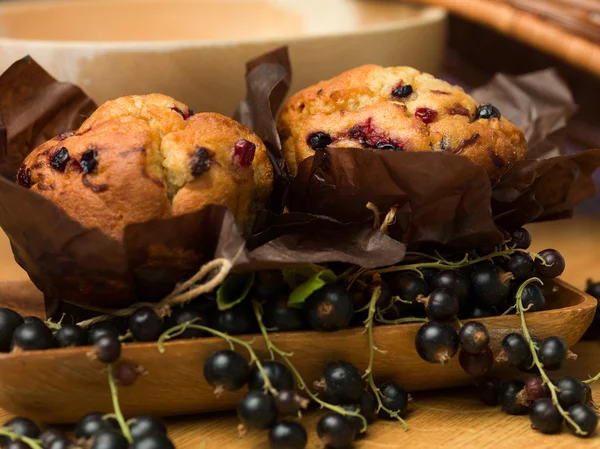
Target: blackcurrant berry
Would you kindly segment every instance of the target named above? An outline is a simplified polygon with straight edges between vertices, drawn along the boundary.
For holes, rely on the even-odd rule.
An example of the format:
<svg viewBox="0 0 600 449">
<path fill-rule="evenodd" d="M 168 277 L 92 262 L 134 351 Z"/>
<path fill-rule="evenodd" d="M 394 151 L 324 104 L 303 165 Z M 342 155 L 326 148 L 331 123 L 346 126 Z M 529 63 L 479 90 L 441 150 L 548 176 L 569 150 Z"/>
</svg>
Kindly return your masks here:
<svg viewBox="0 0 600 449">
<path fill-rule="evenodd" d="M 49 349 L 55 346 L 54 338 L 51 331 L 42 320 L 25 322 L 16 328 L 12 337 L 12 346 L 21 350 L 40 350 Z"/>
<path fill-rule="evenodd" d="M 596 299 L 600 299 L 600 282 L 594 282 L 590 279 L 588 279 L 587 282 L 586 289 L 586 293 L 596 298 Z M 4 309 L 0 309 L 0 311 L 2 310 Z"/>
<path fill-rule="evenodd" d="M 425 303 L 425 308 L 428 318 L 432 320 L 445 321 L 455 319 L 459 309 L 459 305 L 458 300 L 453 293 L 446 289 L 437 289 L 432 291 L 430 295 L 424 298 L 419 301 Z"/>
<path fill-rule="evenodd" d="M 577 433 L 574 427 L 567 422 L 567 426 L 570 432 L 580 437 L 590 437 L 594 433 L 598 423 L 598 416 L 593 408 L 584 404 L 575 404 L 568 409 L 568 415 L 580 428 L 587 435 L 581 435 Z"/>
<path fill-rule="evenodd" d="M 546 397 L 548 396 L 548 392 L 545 386 L 544 386 L 542 378 L 538 376 L 530 377 L 525 383 L 525 388 L 526 396 L 528 400 L 535 400 Z"/>
<path fill-rule="evenodd" d="M 268 378 L 273 386 L 276 390 L 293 390 L 294 386 L 294 379 L 290 370 L 283 363 L 276 361 L 267 361 L 262 362 L 262 366 Z M 248 385 L 250 390 L 264 390 L 264 378 L 257 366 L 254 366 L 249 374 Z"/>
<path fill-rule="evenodd" d="M 435 277 L 438 273 L 440 270 L 436 268 L 431 268 L 428 267 L 424 268 L 420 268 L 419 270 L 422 274 L 425 281 L 428 285 L 432 285 Z"/>
<path fill-rule="evenodd" d="M 499 379 L 492 377 L 488 377 L 480 381 L 477 386 L 478 394 L 483 403 L 490 406 L 495 406 L 499 404 L 499 398 L 501 381 Z"/>
<path fill-rule="evenodd" d="M 481 353 L 488 348 L 490 340 L 486 326 L 479 322 L 472 321 L 464 324 L 459 333 L 459 340 L 463 350 L 470 353 L 475 354 Z"/>
<path fill-rule="evenodd" d="M 478 304 L 467 304 L 460 314 L 461 318 L 466 318 L 477 319 L 495 316 L 498 315 L 497 311 L 492 307 L 482 305 Z"/>
<path fill-rule="evenodd" d="M 158 433 L 150 434 L 135 440 L 130 447 L 130 449 L 175 449 L 174 445 L 171 441 L 166 435 Z"/>
<path fill-rule="evenodd" d="M 522 415 L 527 413 L 529 409 L 529 405 L 522 398 L 519 394 L 525 387 L 524 381 L 516 380 L 507 380 L 502 383 L 500 387 L 499 398 L 503 410 L 509 414 L 516 415 Z"/>
<path fill-rule="evenodd" d="M 351 296 L 342 286 L 335 284 L 329 284 L 311 294 L 305 303 L 305 309 L 309 323 L 314 329 L 324 331 L 333 331 L 347 328 L 354 312 L 353 302 Z"/>
<path fill-rule="evenodd" d="M 351 446 L 355 436 L 355 430 L 349 420 L 341 414 L 333 412 L 325 414 L 318 422 L 317 427 L 317 434 L 321 442 L 325 447 L 333 449 L 345 449 Z"/>
<path fill-rule="evenodd" d="M 291 421 L 281 421 L 272 427 L 269 432 L 269 443 L 271 449 L 305 449 L 307 442 L 307 434 L 305 429 L 300 423 Z"/>
<path fill-rule="evenodd" d="M 209 384 L 215 387 L 215 391 L 218 395 L 223 391 L 234 391 L 239 389 L 247 382 L 250 371 L 248 363 L 240 354 L 230 350 L 223 350 L 212 353 L 205 362 L 203 372 L 205 378 Z"/>
<path fill-rule="evenodd" d="M 429 292 L 429 287 L 425 280 L 423 279 L 415 273 L 409 272 L 398 272 L 389 277 L 388 282 L 392 295 L 399 296 L 401 300 L 410 302 L 410 304 L 402 303 L 398 303 L 398 307 L 411 311 L 414 310 L 422 310 L 422 307 L 417 300 L 417 298 L 427 296 Z"/>
<path fill-rule="evenodd" d="M 62 347 L 86 346 L 88 339 L 87 331 L 83 328 L 79 326 L 72 324 L 68 324 L 62 326 L 60 330 L 55 334 L 55 337 L 58 347 Z"/>
<path fill-rule="evenodd" d="M 88 342 L 93 345 L 94 345 L 99 338 L 105 335 L 109 334 L 113 335 L 118 338 L 119 332 L 117 328 L 114 323 L 105 321 L 92 325 L 88 332 Z"/>
<path fill-rule="evenodd" d="M 121 343 L 117 335 L 109 333 L 101 337 L 96 340 L 93 353 L 95 354 L 97 358 L 100 362 L 109 364 L 115 362 L 119 359 L 121 352 Z"/>
<path fill-rule="evenodd" d="M 307 324 L 302 309 L 287 306 L 287 296 L 283 296 L 276 299 L 275 301 L 267 303 L 265 307 L 264 322 L 267 328 L 276 329 L 285 332 L 306 329 L 308 325 Z"/>
<path fill-rule="evenodd" d="M 125 386 L 129 386 L 133 384 L 137 379 L 140 373 L 139 368 L 136 366 L 129 363 L 118 363 L 114 368 L 113 374 L 115 379 L 120 385 Z"/>
<path fill-rule="evenodd" d="M 377 410 L 378 406 L 377 401 L 373 394 L 369 392 L 363 390 L 358 404 L 361 415 L 367 420 L 367 423 L 371 423 L 375 421 L 377 417 Z"/>
<path fill-rule="evenodd" d="M 563 422 L 563 418 L 559 411 L 550 398 L 542 398 L 534 401 L 530 410 L 530 418 L 533 428 L 546 434 L 560 433 Z"/>
<path fill-rule="evenodd" d="M 457 350 L 459 341 L 458 336 L 454 328 L 449 324 L 437 322 L 429 322 L 420 327 L 416 335 L 415 342 L 416 349 L 421 358 L 431 363 L 446 363 L 453 357 Z"/>
<path fill-rule="evenodd" d="M 10 441 L 6 444 L 2 446 L 5 449 L 31 449 L 30 446 L 23 441 L 21 440 L 13 440 L 11 441 Z"/>
<path fill-rule="evenodd" d="M 145 306 L 138 309 L 132 314 L 129 320 L 129 328 L 136 340 L 141 341 L 154 341 L 158 339 L 163 331 L 164 325 L 163 319 L 159 317 L 153 308 Z"/>
<path fill-rule="evenodd" d="M 3 427 L 9 428 L 18 435 L 23 436 L 34 439 L 38 438 L 40 434 L 40 429 L 31 419 L 23 417 L 16 417 L 6 422 Z"/>
<path fill-rule="evenodd" d="M 119 429 L 118 423 L 112 418 L 104 419 L 104 414 L 99 412 L 92 412 L 82 417 L 75 427 L 75 434 L 76 438 L 81 438 L 88 439 L 95 435 L 98 431 L 108 429 Z"/>
<path fill-rule="evenodd" d="M 356 437 L 359 437 L 361 433 L 365 433 L 363 431 L 364 426 L 363 425 L 363 421 L 360 416 L 352 415 L 343 415 L 350 423 L 354 429 Z M 360 407 L 355 404 L 349 404 L 340 406 L 346 411 L 354 413 L 360 413 Z"/>
<path fill-rule="evenodd" d="M 403 416 L 408 408 L 409 400 L 409 395 L 400 384 L 393 382 L 386 382 L 379 387 L 382 396 L 381 399 L 383 406 L 392 412 L 397 413 L 401 416 Z M 382 409 L 379 414 L 381 417 L 390 418 L 389 414 Z"/>
<path fill-rule="evenodd" d="M 576 404 L 584 404 L 587 398 L 587 392 L 584 386 L 585 384 L 578 379 L 573 377 L 563 377 L 558 380 L 555 385 L 559 391 L 557 393 L 558 401 L 563 409 L 567 409 Z"/>
<path fill-rule="evenodd" d="M 49 427 L 44 430 L 39 436 L 40 441 L 43 449 L 49 449 L 52 443 L 57 440 L 66 440 L 67 438 L 66 434 L 60 429 L 53 427 Z"/>
<path fill-rule="evenodd" d="M 72 449 L 76 447 L 76 445 L 68 438 L 63 438 L 65 439 L 57 439 L 52 442 L 49 447 L 44 447 L 43 445 L 43 449 Z"/>
<path fill-rule="evenodd" d="M 258 390 L 252 390 L 243 397 L 238 404 L 237 411 L 238 417 L 244 426 L 249 429 L 266 429 L 270 427 L 275 423 L 277 416 L 277 411 L 275 401 L 272 396 L 266 394 Z"/>
<path fill-rule="evenodd" d="M 18 327 L 24 322 L 22 317 L 16 312 L 7 308 L 0 308 L 0 352 L 9 352 L 11 348 L 12 337 L 15 330 Z"/>
<path fill-rule="evenodd" d="M 263 271 L 259 271 L 255 272 L 253 290 L 257 298 L 266 300 L 280 294 L 285 294 L 289 289 L 280 270 L 267 270 Z"/>
<path fill-rule="evenodd" d="M 235 306 L 223 311 L 216 311 L 211 319 L 212 327 L 222 332 L 232 335 L 250 333 L 254 330 L 256 323 L 252 309 L 249 301 L 243 301 Z"/>
<path fill-rule="evenodd" d="M 547 249 L 540 252 L 539 255 L 545 262 L 545 266 L 540 260 L 536 258 L 535 263 L 535 271 L 542 276 L 548 278 L 555 278 L 561 275 L 565 268 L 565 261 L 561 253 L 554 249 Z"/>
<path fill-rule="evenodd" d="M 517 367 L 523 366 L 532 360 L 531 351 L 528 342 L 523 335 L 516 333 L 512 333 L 505 336 L 501 344 L 503 350 L 508 359 L 509 365 Z"/>
<path fill-rule="evenodd" d="M 295 391 L 291 390 L 279 390 L 277 395 L 275 399 L 276 408 L 279 416 L 296 416 L 300 408 L 303 408 L 308 405 L 307 400 L 299 396 Z"/>
<path fill-rule="evenodd" d="M 509 259 L 503 262 L 503 266 L 506 271 L 512 273 L 515 280 L 520 281 L 524 281 L 531 277 L 533 271 L 533 267 L 534 263 L 530 256 L 524 253 L 518 252 L 512 254 Z"/>
<path fill-rule="evenodd" d="M 546 307 L 546 301 L 543 292 L 537 285 L 533 284 L 527 284 L 524 288 L 521 296 L 523 308 L 528 312 L 535 312 L 544 310 Z M 515 291 L 514 301 L 516 304 L 516 293 Z"/>
<path fill-rule="evenodd" d="M 170 328 L 195 320 L 193 324 L 204 326 L 208 326 L 209 324 L 207 316 L 194 306 L 187 306 L 180 308 L 174 308 L 172 311 L 171 316 L 167 319 L 165 327 Z M 180 339 L 190 339 L 204 337 L 210 335 L 206 332 L 198 329 L 189 328 L 175 338 Z"/>
<path fill-rule="evenodd" d="M 471 275 L 471 284 L 474 295 L 478 302 L 484 305 L 492 307 L 502 305 L 506 300 L 510 292 L 510 288 L 509 283 L 511 275 L 503 271 L 498 267 L 492 264 L 479 264 L 474 269 Z"/>
<path fill-rule="evenodd" d="M 461 307 L 465 305 L 469 296 L 469 280 L 458 271 L 450 270 L 442 270 L 433 278 L 432 288 L 446 288 L 456 295 L 457 298 Z"/>
<path fill-rule="evenodd" d="M 143 416 L 139 416 L 134 418 L 132 423 L 128 426 L 132 437 L 135 440 L 139 439 L 147 435 L 159 433 L 160 434 L 167 434 L 167 430 L 166 425 L 163 420 L 157 417 L 149 416 L 145 415 Z"/>
<path fill-rule="evenodd" d="M 459 353 L 459 362 L 463 370 L 467 373 L 473 376 L 482 376 L 488 373 L 492 367 L 494 359 L 492 351 L 489 347 L 482 352 L 476 354 L 470 353 L 462 349 Z"/>
<path fill-rule="evenodd" d="M 363 390 L 362 376 L 355 366 L 345 361 L 335 361 L 330 363 L 325 367 L 322 381 L 325 389 L 325 396 L 329 402 L 336 404 L 343 403 L 341 404 L 356 403 L 359 399 Z"/>
<path fill-rule="evenodd" d="M 95 433 L 92 439 L 90 449 L 128 449 L 129 445 L 128 441 L 121 432 L 114 429 L 102 429 Z"/>
<path fill-rule="evenodd" d="M 530 247 L 532 239 L 530 233 L 524 228 L 519 228 L 511 233 L 511 240 L 515 247 L 521 249 L 527 249 Z"/>
<path fill-rule="evenodd" d="M 554 336 L 544 339 L 539 346 L 538 353 L 539 360 L 543 365 L 544 369 L 553 371 L 559 369 L 563 366 L 567 359 L 568 347 L 564 341 L 559 337 Z"/>
</svg>

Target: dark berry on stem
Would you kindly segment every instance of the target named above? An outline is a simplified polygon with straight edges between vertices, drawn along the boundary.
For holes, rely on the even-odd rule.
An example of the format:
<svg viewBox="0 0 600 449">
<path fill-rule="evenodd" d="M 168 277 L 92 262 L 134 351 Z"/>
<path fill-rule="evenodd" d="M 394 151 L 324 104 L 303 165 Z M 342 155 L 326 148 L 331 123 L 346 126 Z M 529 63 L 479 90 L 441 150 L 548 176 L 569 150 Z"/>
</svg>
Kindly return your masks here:
<svg viewBox="0 0 600 449">
<path fill-rule="evenodd" d="M 96 412 L 92 412 L 82 417 L 75 427 L 75 434 L 76 438 L 82 438 L 89 439 L 99 431 L 106 429 L 119 429 L 117 422 L 112 418 L 104 419 L 104 413 Z"/>
<path fill-rule="evenodd" d="M 264 270 L 255 272 L 253 288 L 254 294 L 260 299 L 268 300 L 276 296 L 276 295 L 285 294 L 289 289 L 280 270 Z"/>
<path fill-rule="evenodd" d="M 49 447 L 43 447 L 43 449 L 72 449 L 76 447 L 73 442 L 69 439 L 67 438 L 63 438 L 65 439 L 57 439 L 52 442 Z"/>
<path fill-rule="evenodd" d="M 135 339 L 139 341 L 153 341 L 157 340 L 163 331 L 164 325 L 163 319 L 159 317 L 153 308 L 146 306 L 138 309 L 132 314 L 129 320 L 129 327 Z"/>
<path fill-rule="evenodd" d="M 287 296 L 282 296 L 274 301 L 269 303 L 265 306 L 264 323 L 267 328 L 274 329 L 285 332 L 305 329 L 307 326 L 302 309 L 287 306 Z"/>
<path fill-rule="evenodd" d="M 454 328 L 449 324 L 437 322 L 429 322 L 420 327 L 416 335 L 415 344 L 417 351 L 421 358 L 431 363 L 447 363 L 454 355 L 458 348 L 458 336 Z"/>
<path fill-rule="evenodd" d="M 531 354 L 529 344 L 523 335 L 516 333 L 511 333 L 504 337 L 501 344 L 503 350 L 508 359 L 509 364 L 516 367 L 522 366 L 531 360 Z"/>
<path fill-rule="evenodd" d="M 359 416 L 351 415 L 344 415 L 346 419 L 350 422 L 355 431 L 355 436 L 358 437 L 362 433 L 363 427 L 363 420 Z M 345 411 L 355 413 L 360 413 L 360 407 L 356 404 L 347 404 L 341 406 Z"/>
<path fill-rule="evenodd" d="M 18 348 L 22 350 L 41 350 L 53 348 L 55 344 L 53 336 L 51 331 L 44 322 L 39 319 L 35 321 L 25 322 L 16 328 L 12 337 L 12 344 L 13 348 Z"/>
<path fill-rule="evenodd" d="M 4 308 L 0 308 L 0 352 L 9 352 L 11 348 L 12 337 L 15 330 L 18 327 L 24 322 L 22 317 L 16 312 L 10 309 Z"/>
<path fill-rule="evenodd" d="M 478 394 L 483 403 L 490 406 L 495 406 L 499 404 L 499 398 L 501 381 L 499 379 L 492 377 L 487 377 L 480 381 L 477 386 Z"/>
<path fill-rule="evenodd" d="M 92 437 L 92 441 L 90 449 L 128 449 L 129 445 L 128 441 L 121 432 L 114 429 L 104 429 L 99 431 Z"/>
<path fill-rule="evenodd" d="M 457 271 L 451 270 L 442 270 L 434 278 L 432 288 L 445 288 L 453 292 L 456 296 L 461 306 L 461 307 L 466 304 L 469 293 L 469 282 L 467 278 Z"/>
<path fill-rule="evenodd" d="M 519 394 L 525 387 L 524 381 L 516 380 L 507 380 L 502 383 L 500 387 L 499 399 L 503 410 L 509 414 L 518 415 L 526 414 L 530 407 L 522 402 L 524 402 Z"/>
<path fill-rule="evenodd" d="M 430 286 L 433 282 L 433 280 L 440 270 L 435 268 L 425 267 L 427 268 L 420 268 L 419 270 L 422 274 L 426 283 Z"/>
<path fill-rule="evenodd" d="M 563 377 L 558 380 L 555 385 L 559 391 L 557 393 L 558 400 L 561 406 L 565 409 L 567 409 L 576 404 L 581 404 L 585 403 L 587 396 L 587 392 L 584 386 L 585 384 L 575 377 Z"/>
<path fill-rule="evenodd" d="M 132 437 L 135 440 L 143 437 L 150 434 L 167 434 L 167 430 L 166 425 L 163 420 L 157 417 L 149 416 L 143 415 L 145 416 L 139 416 L 134 418 L 133 422 L 129 425 L 129 429 Z"/>
<path fill-rule="evenodd" d="M 459 363 L 465 372 L 473 376 L 482 376 L 488 373 L 492 367 L 494 359 L 492 351 L 489 347 L 482 352 L 476 354 L 470 353 L 462 349 L 459 354 Z"/>
<path fill-rule="evenodd" d="M 511 240 L 515 247 L 521 249 L 527 249 L 530 247 L 532 239 L 530 233 L 524 228 L 519 228 L 511 233 Z"/>
<path fill-rule="evenodd" d="M 270 427 L 275 423 L 277 416 L 277 411 L 273 397 L 258 390 L 252 390 L 245 395 L 238 403 L 237 412 L 238 417 L 244 426 L 249 429 L 266 429 Z"/>
<path fill-rule="evenodd" d="M 192 306 L 185 306 L 187 307 L 173 309 L 171 315 L 167 320 L 165 327 L 167 328 L 171 328 L 190 321 L 195 320 L 193 324 L 205 326 L 209 324 L 206 315 L 199 310 Z M 180 339 L 190 339 L 204 337 L 210 335 L 206 332 L 198 329 L 188 328 L 181 334 L 175 338 Z"/>
<path fill-rule="evenodd" d="M 331 402 L 336 404 L 343 403 L 356 403 L 359 399 L 363 390 L 362 376 L 355 366 L 345 361 L 335 361 L 330 363 L 325 367 L 322 380 L 325 391 L 325 397 Z"/>
<path fill-rule="evenodd" d="M 269 432 L 269 443 L 271 449 L 305 449 L 307 442 L 307 434 L 305 429 L 300 423 L 292 421 L 281 421 L 272 427 Z"/>
<path fill-rule="evenodd" d="M 220 311 L 216 311 L 212 319 L 212 327 L 222 332 L 232 335 L 249 333 L 254 329 L 255 325 L 254 315 L 249 301 L 244 301 L 239 304 L 226 310 Z"/>
<path fill-rule="evenodd" d="M 223 350 L 212 353 L 205 362 L 203 372 L 205 378 L 209 384 L 216 388 L 216 392 L 225 391 L 234 391 L 239 389 L 247 382 L 250 371 L 249 365 L 245 358 L 238 353 L 231 350 Z"/>
<path fill-rule="evenodd" d="M 517 253 L 512 254 L 508 260 L 504 261 L 503 266 L 505 270 L 512 273 L 516 281 L 524 281 L 531 277 L 533 272 L 533 261 L 529 255 L 519 252 L 515 252 Z"/>
<path fill-rule="evenodd" d="M 325 148 L 332 143 L 333 140 L 329 134 L 321 132 L 316 132 L 309 135 L 307 141 L 308 145 L 314 150 L 321 149 Z"/>
<path fill-rule="evenodd" d="M 584 404 L 576 404 L 568 409 L 568 414 L 570 417 L 580 428 L 587 435 L 581 435 L 577 433 L 574 427 L 567 422 L 567 426 L 570 432 L 580 437 L 590 437 L 594 433 L 598 423 L 598 416 L 593 408 Z"/>
<path fill-rule="evenodd" d="M 106 334 L 98 339 L 95 343 L 94 348 L 94 353 L 99 361 L 107 364 L 112 363 L 118 360 L 120 356 L 121 352 L 121 343 L 118 337 L 113 334 Z"/>
<path fill-rule="evenodd" d="M 533 428 L 545 434 L 550 434 L 559 433 L 561 430 L 563 422 L 563 418 L 559 411 L 550 398 L 542 398 L 534 401 L 530 410 L 530 418 Z"/>
<path fill-rule="evenodd" d="M 117 328 L 113 323 L 105 321 L 92 325 L 88 332 L 88 342 L 93 345 L 101 337 L 105 335 L 110 334 L 119 337 L 119 332 Z"/>
<path fill-rule="evenodd" d="M 459 309 L 459 303 L 457 297 L 453 293 L 446 289 L 436 289 L 427 297 L 420 300 L 425 304 L 425 308 L 428 318 L 432 320 L 445 321 L 455 319 Z"/>
<path fill-rule="evenodd" d="M 326 448 L 337 449 L 345 449 L 351 446 L 355 436 L 355 430 L 349 420 L 341 414 L 333 412 L 325 414 L 318 422 L 317 427 L 317 434 L 321 442 Z"/>
<path fill-rule="evenodd" d="M 381 399 L 383 406 L 393 412 L 401 416 L 406 412 L 409 402 L 409 395 L 400 384 L 393 382 L 386 382 L 379 387 L 382 395 Z M 391 418 L 387 412 L 382 409 L 379 414 L 382 417 L 387 418 Z"/>
<path fill-rule="evenodd" d="M 427 296 L 429 292 L 429 287 L 423 278 L 414 273 L 408 272 L 400 272 L 392 275 L 388 280 L 388 284 L 393 295 L 399 296 L 401 300 L 410 302 L 411 304 L 407 306 L 403 303 L 398 303 L 398 307 L 403 308 L 416 309 L 423 310 L 422 306 L 418 303 L 417 298 Z"/>
<path fill-rule="evenodd" d="M 351 296 L 342 286 L 335 284 L 329 284 L 311 294 L 306 301 L 305 305 L 305 309 L 309 323 L 314 329 L 324 331 L 333 331 L 347 328 L 354 312 L 353 302 Z"/>
<path fill-rule="evenodd" d="M 135 440 L 130 447 L 132 449 L 175 449 L 175 446 L 167 436 L 163 434 L 155 433 L 157 434 L 150 434 Z"/>
<path fill-rule="evenodd" d="M 9 428 L 18 435 L 23 436 L 30 438 L 37 439 L 41 433 L 39 427 L 31 419 L 23 417 L 16 417 L 6 422 L 3 427 Z"/>
<path fill-rule="evenodd" d="M 409 84 L 405 85 L 403 85 L 396 88 L 392 91 L 392 96 L 396 97 L 397 98 L 403 98 L 407 97 L 412 94 L 413 90 L 412 86 Z"/>
<path fill-rule="evenodd" d="M 44 449 L 49 449 L 52 443 L 56 440 L 64 440 L 68 438 L 65 433 L 60 429 L 53 427 L 51 427 L 44 430 L 39 436 L 41 444 Z"/>
<path fill-rule="evenodd" d="M 500 269 L 496 265 L 490 264 L 478 264 L 474 269 L 471 275 L 471 285 L 475 296 L 478 302 L 487 306 L 499 306 L 505 302 L 510 292 L 509 282 L 510 280 L 510 275 Z"/>
<path fill-rule="evenodd" d="M 476 304 L 469 304 L 461 311 L 461 317 L 468 318 L 477 319 L 495 316 L 498 314 L 494 308 L 492 307 Z"/>
<path fill-rule="evenodd" d="M 359 402 L 359 407 L 361 415 L 367 420 L 367 423 L 371 423 L 375 421 L 377 417 L 377 408 L 378 406 L 377 401 L 373 394 L 369 392 L 363 390 Z"/>
<path fill-rule="evenodd" d="M 531 400 L 535 400 L 546 397 L 548 396 L 548 392 L 545 386 L 541 377 L 536 376 L 534 377 L 530 377 L 525 383 L 525 390 L 527 399 Z"/>
<path fill-rule="evenodd" d="M 114 368 L 113 372 L 115 379 L 120 385 L 124 386 L 128 386 L 132 385 L 136 381 L 139 374 L 138 367 L 129 363 L 118 363 Z"/>
<path fill-rule="evenodd" d="M 564 341 L 559 337 L 554 336 L 544 339 L 539 346 L 538 353 L 539 360 L 543 365 L 544 369 L 553 371 L 559 369 L 563 366 L 567 359 L 568 347 Z"/>
<path fill-rule="evenodd" d="M 277 361 L 262 361 L 262 366 L 268 378 L 273 386 L 276 390 L 293 390 L 294 386 L 294 379 L 290 370 L 283 364 Z M 264 390 L 264 378 L 257 366 L 254 366 L 249 374 L 248 385 L 250 390 Z"/>
<path fill-rule="evenodd" d="M 546 301 L 544 295 L 542 291 L 537 285 L 533 284 L 527 284 L 524 288 L 521 296 L 523 308 L 528 312 L 535 312 L 544 310 L 546 307 Z M 516 292 L 515 294 L 515 302 L 516 300 Z"/>
<path fill-rule="evenodd" d="M 565 268 L 565 261 L 562 255 L 556 249 L 546 249 L 537 254 L 546 262 L 545 266 L 537 257 L 534 263 L 536 272 L 542 276 L 548 278 L 555 278 L 561 275 Z"/>
<path fill-rule="evenodd" d="M 500 111 L 494 106 L 490 104 L 482 104 L 477 108 L 476 115 L 476 119 L 486 119 L 499 118 L 501 115 Z"/>
<path fill-rule="evenodd" d="M 79 326 L 72 324 L 68 324 L 62 326 L 60 330 L 55 334 L 55 337 L 58 347 L 64 348 L 62 347 L 86 346 L 88 340 L 88 336 L 86 330 Z"/>
<path fill-rule="evenodd" d="M 279 390 L 277 395 L 275 398 L 275 402 L 277 411 L 280 416 L 296 416 L 299 409 L 304 405 L 309 405 L 305 404 L 306 400 L 299 396 L 295 391 L 291 390 Z"/>
<path fill-rule="evenodd" d="M 477 354 L 487 350 L 490 342 L 489 335 L 486 326 L 479 322 L 473 321 L 464 324 L 459 333 L 459 341 L 464 351 L 474 354 Z"/>
</svg>

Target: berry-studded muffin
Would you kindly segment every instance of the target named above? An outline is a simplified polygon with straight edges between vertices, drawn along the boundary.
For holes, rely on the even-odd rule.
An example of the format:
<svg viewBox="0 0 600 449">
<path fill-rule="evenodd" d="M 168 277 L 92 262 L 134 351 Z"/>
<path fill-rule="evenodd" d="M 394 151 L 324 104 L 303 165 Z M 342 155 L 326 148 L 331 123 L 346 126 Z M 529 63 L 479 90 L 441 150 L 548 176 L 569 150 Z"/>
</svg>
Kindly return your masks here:
<svg viewBox="0 0 600 449">
<path fill-rule="evenodd" d="M 117 239 L 122 238 L 125 225 L 197 211 L 209 204 L 225 204 L 231 209 L 241 232 L 247 233 L 251 230 L 256 210 L 266 206 L 272 189 L 273 173 L 265 146 L 257 136 L 236 121 L 215 113 L 194 114 L 187 106 L 165 95 L 153 95 L 123 97 L 103 104 L 74 132 L 64 133 L 43 144 L 28 155 L 18 173 L 16 182 L 46 197 L 62 208 L 67 214 L 87 227 L 96 228 Z"/>
<path fill-rule="evenodd" d="M 442 151 L 465 156 L 484 167 L 492 180 L 497 180 L 515 162 L 525 157 L 527 147 L 523 133 L 502 115 L 498 109 L 489 104 L 479 105 L 459 87 L 409 67 L 383 67 L 375 65 L 366 65 L 345 72 L 327 81 L 323 81 L 294 94 L 284 106 L 279 118 L 278 127 L 282 139 L 284 155 L 292 174 L 296 174 L 299 163 L 312 155 L 317 148 L 361 147 L 367 149 L 385 151 Z"/>
</svg>

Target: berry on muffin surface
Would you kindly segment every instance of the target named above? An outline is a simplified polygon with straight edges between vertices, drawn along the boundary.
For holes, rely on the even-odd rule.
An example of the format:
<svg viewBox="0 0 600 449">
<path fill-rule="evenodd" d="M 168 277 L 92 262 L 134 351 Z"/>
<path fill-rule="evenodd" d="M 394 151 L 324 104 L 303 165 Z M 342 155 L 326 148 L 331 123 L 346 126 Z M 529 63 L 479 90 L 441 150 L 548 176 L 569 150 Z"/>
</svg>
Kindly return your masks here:
<svg viewBox="0 0 600 449">
<path fill-rule="evenodd" d="M 152 94 L 122 97 L 102 105 L 74 132 L 63 133 L 39 146 L 27 156 L 17 175 L 16 183 L 44 196 L 59 206 L 72 218 L 89 228 L 98 228 L 115 239 L 122 239 L 125 225 L 197 211 L 209 204 L 225 204 L 232 211 L 240 231 L 246 235 L 251 230 L 256 210 L 266 206 L 272 189 L 273 173 L 264 144 L 254 133 L 235 121 L 216 113 L 194 114 L 190 108 L 166 95 Z"/>
<path fill-rule="evenodd" d="M 494 182 L 517 161 L 525 157 L 527 147 L 524 135 L 517 127 L 501 115 L 500 111 L 492 105 L 480 105 L 461 88 L 409 67 L 383 67 L 375 65 L 365 65 L 345 72 L 329 80 L 320 82 L 296 93 L 284 105 L 278 120 L 278 128 L 282 141 L 284 155 L 292 174 L 296 174 L 300 163 L 314 154 L 315 150 L 324 148 L 359 147 L 372 150 L 403 151 L 443 151 L 464 156 L 483 167 Z"/>
</svg>

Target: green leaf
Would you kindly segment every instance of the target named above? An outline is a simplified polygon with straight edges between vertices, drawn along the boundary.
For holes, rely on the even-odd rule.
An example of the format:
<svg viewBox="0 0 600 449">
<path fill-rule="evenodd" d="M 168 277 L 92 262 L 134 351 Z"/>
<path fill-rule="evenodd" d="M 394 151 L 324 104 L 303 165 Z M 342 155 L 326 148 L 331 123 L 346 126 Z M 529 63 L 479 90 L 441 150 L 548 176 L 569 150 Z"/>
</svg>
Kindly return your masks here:
<svg viewBox="0 0 600 449">
<path fill-rule="evenodd" d="M 254 273 L 242 273 L 231 275 L 221 284 L 217 291 L 217 303 L 219 311 L 226 310 L 236 305 L 245 299 L 254 283 Z"/>
<path fill-rule="evenodd" d="M 288 307 L 301 307 L 309 296 L 327 284 L 336 282 L 337 278 L 333 271 L 326 269 L 310 276 L 304 283 L 297 286 L 291 293 L 288 302 Z"/>
<path fill-rule="evenodd" d="M 307 279 L 319 272 L 321 268 L 315 265 L 300 265 L 298 266 L 286 267 L 281 270 L 286 283 L 291 289 L 295 289 L 299 283 L 299 277 L 302 281 Z"/>
</svg>

